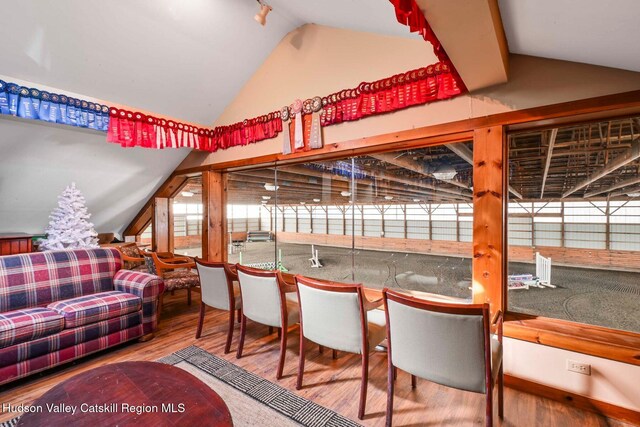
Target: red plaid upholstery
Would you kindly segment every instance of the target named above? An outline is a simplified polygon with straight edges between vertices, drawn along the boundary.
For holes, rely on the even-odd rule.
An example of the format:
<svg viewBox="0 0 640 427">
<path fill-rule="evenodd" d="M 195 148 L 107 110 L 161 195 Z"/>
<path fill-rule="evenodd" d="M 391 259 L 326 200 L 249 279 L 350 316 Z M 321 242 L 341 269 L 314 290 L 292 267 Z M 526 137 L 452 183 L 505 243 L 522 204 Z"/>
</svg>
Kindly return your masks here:
<svg viewBox="0 0 640 427">
<path fill-rule="evenodd" d="M 0 348 L 4 348 L 12 345 L 21 343 L 59 332 L 64 328 L 64 319 L 57 313 L 45 308 L 32 308 L 28 309 L 17 310 L 0 314 Z"/>
<path fill-rule="evenodd" d="M 144 336 L 154 331 L 157 327 L 158 317 L 157 313 L 159 296 L 164 292 L 164 285 L 163 281 L 160 277 L 146 273 L 128 270 L 121 270 L 116 273 L 113 279 L 116 290 L 129 293 L 140 297 L 142 301 L 142 309 L 143 315 L 142 319 Z"/>
<path fill-rule="evenodd" d="M 131 328 L 118 330 L 107 335 L 100 334 L 97 338 L 64 348 L 16 363 L 6 366 L 0 367 L 0 385 L 44 370 L 54 366 L 69 362 L 104 349 L 139 337 L 141 334 L 140 324 Z M 77 329 L 72 330 L 65 330 L 60 334 L 73 333 Z M 4 361 L 3 350 L 0 350 L 0 360 Z M 106 322 L 119 321 L 119 319 L 111 319 Z M 91 328 L 98 324 L 87 325 L 87 328 Z M 34 342 L 24 344 L 31 346 Z M 134 315 L 139 315 L 139 313 L 131 313 Z"/>
<path fill-rule="evenodd" d="M 112 247 L 102 249 L 83 249 L 34 253 L 0 257 L 0 313 L 30 307 L 45 306 L 52 302 L 100 292 L 113 291 L 113 277 L 120 268 L 122 263 L 120 254 Z"/>
<path fill-rule="evenodd" d="M 0 349 L 0 368 L 33 359 L 71 347 L 125 330 L 138 328 L 138 336 L 131 336 L 132 339 L 141 336 L 140 326 L 141 320 L 141 316 L 140 312 L 134 312 L 118 318 L 114 318 L 72 329 L 65 329 L 56 334 L 40 338 L 35 340 L 14 345 L 6 348 Z M 0 375 L 0 384 L 5 380 Z M 53 362 L 51 366 L 56 365 Z"/>
<path fill-rule="evenodd" d="M 48 308 L 58 313 L 64 317 L 65 327 L 67 329 L 73 328 L 124 315 L 135 311 L 139 311 L 141 307 L 141 300 L 138 296 L 119 291 L 110 291 L 59 301 L 48 305 Z"/>
</svg>

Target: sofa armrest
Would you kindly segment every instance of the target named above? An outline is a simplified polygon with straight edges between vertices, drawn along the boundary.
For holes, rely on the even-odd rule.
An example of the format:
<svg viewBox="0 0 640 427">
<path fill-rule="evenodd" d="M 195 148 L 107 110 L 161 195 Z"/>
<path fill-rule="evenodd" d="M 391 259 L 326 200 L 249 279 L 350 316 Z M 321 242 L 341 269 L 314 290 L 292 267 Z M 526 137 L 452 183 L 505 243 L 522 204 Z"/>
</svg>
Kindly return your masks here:
<svg viewBox="0 0 640 427">
<path fill-rule="evenodd" d="M 115 275 L 113 280 L 115 290 L 129 293 L 141 297 L 143 315 L 142 322 L 144 335 L 150 334 L 156 329 L 158 322 L 158 301 L 160 296 L 164 290 L 164 282 L 160 277 L 146 273 L 127 270 L 119 270 Z"/>
</svg>

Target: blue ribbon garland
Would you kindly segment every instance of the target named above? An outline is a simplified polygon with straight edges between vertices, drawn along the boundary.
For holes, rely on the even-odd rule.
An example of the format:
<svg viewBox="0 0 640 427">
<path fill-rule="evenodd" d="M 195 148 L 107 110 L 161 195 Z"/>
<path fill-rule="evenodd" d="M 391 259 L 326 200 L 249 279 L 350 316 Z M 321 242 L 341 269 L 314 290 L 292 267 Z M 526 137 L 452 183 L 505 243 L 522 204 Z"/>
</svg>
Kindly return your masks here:
<svg viewBox="0 0 640 427">
<path fill-rule="evenodd" d="M 54 94 L 34 88 L 22 87 L 14 83 L 8 83 L 0 80 L 0 114 L 16 116 L 27 119 L 38 120 L 78 127 L 84 127 L 100 131 L 107 132 L 109 123 L 109 107 L 107 106 L 69 97 L 65 95 Z"/>
</svg>

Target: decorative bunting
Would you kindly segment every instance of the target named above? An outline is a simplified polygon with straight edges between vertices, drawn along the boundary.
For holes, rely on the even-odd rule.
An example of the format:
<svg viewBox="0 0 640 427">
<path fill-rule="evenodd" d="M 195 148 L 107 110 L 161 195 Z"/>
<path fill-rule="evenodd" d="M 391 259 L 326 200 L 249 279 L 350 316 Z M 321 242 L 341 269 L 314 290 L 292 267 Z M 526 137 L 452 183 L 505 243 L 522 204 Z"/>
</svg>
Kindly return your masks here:
<svg viewBox="0 0 640 427">
<path fill-rule="evenodd" d="M 440 62 L 446 65 L 450 70 L 458 87 L 463 91 L 467 91 L 464 83 L 460 77 L 443 47 L 428 23 L 424 14 L 418 6 L 415 0 L 389 0 L 395 7 L 397 21 L 402 24 L 408 26 L 411 32 L 417 32 L 422 36 L 424 40 L 430 43 L 433 47 L 434 53 Z"/>
<path fill-rule="evenodd" d="M 27 119 L 37 120 L 80 127 L 85 127 L 100 131 L 107 131 L 109 118 L 109 107 L 71 98 L 64 95 L 54 94 L 34 88 L 29 88 L 0 80 L 0 114 L 11 115 Z"/>
</svg>

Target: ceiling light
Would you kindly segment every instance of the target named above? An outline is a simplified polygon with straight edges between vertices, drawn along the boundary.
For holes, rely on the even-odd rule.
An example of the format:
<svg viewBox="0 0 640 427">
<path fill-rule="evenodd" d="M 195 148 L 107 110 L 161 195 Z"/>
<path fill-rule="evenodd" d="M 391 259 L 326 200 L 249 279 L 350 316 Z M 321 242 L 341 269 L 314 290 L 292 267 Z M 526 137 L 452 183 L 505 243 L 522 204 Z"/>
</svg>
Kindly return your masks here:
<svg viewBox="0 0 640 427">
<path fill-rule="evenodd" d="M 347 197 L 351 196 L 351 193 L 348 191 L 342 191 L 340 194 L 345 197 Z"/>
<path fill-rule="evenodd" d="M 305 205 L 307 203 L 303 201 L 300 202 L 301 205 Z"/>
<path fill-rule="evenodd" d="M 275 191 L 279 189 L 279 187 L 272 183 L 265 183 L 264 186 L 265 190 L 270 191 Z"/>
<path fill-rule="evenodd" d="M 268 201 L 267 200 L 263 200 L 260 202 L 264 205 L 268 203 Z"/>
<path fill-rule="evenodd" d="M 189 191 L 182 191 L 181 194 L 183 197 L 193 197 L 194 195 L 194 193 Z"/>
<path fill-rule="evenodd" d="M 321 201 L 321 199 L 316 199 L 318 198 L 312 200 L 316 203 L 317 203 Z"/>
<path fill-rule="evenodd" d="M 636 192 L 632 193 L 628 193 L 627 196 L 632 197 L 640 197 L 640 192 Z"/>
<path fill-rule="evenodd" d="M 260 11 L 254 17 L 254 18 L 257 22 L 263 26 L 265 26 L 266 22 L 266 18 L 269 12 L 272 11 L 272 7 L 267 4 L 263 1 L 261 0 L 257 0 L 257 1 L 260 6 Z"/>
<path fill-rule="evenodd" d="M 271 198 L 271 196 L 262 196 L 262 199 L 266 201 L 266 200 L 270 200 Z"/>
<path fill-rule="evenodd" d="M 393 196 L 390 196 L 388 195 L 383 197 L 385 198 L 383 199 L 388 200 L 392 200 L 393 198 Z"/>
<path fill-rule="evenodd" d="M 445 165 L 438 167 L 432 174 L 436 179 L 441 180 L 451 180 L 456 176 L 457 172 L 451 165 Z"/>
<path fill-rule="evenodd" d="M 421 200 L 419 199 L 413 199 L 413 202 L 419 203 Z"/>
</svg>

